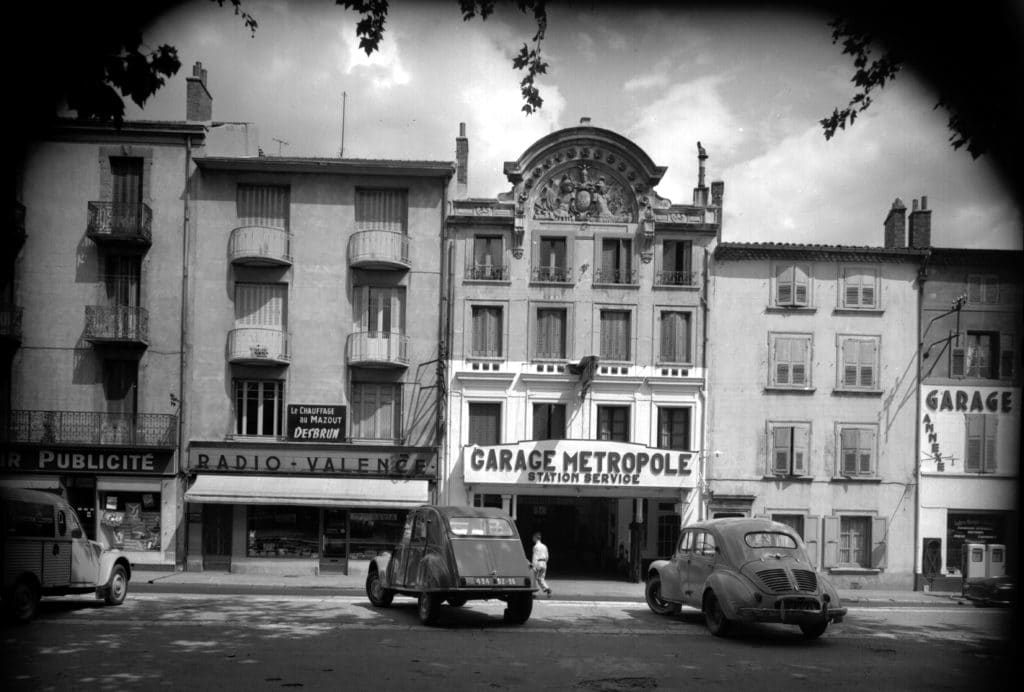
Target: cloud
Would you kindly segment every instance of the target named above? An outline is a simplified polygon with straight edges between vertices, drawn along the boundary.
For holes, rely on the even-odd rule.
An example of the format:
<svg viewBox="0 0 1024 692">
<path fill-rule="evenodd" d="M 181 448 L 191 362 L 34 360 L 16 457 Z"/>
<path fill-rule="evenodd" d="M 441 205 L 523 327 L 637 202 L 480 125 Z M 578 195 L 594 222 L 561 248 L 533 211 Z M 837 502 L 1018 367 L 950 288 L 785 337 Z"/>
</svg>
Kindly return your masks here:
<svg viewBox="0 0 1024 692">
<path fill-rule="evenodd" d="M 662 87 L 668 84 L 669 80 L 668 75 L 663 73 L 641 75 L 633 78 L 623 84 L 623 91 L 634 91 Z"/>
<path fill-rule="evenodd" d="M 398 30 L 394 27 L 386 34 L 386 39 L 379 44 L 378 50 L 369 55 L 359 46 L 359 39 L 349 26 L 338 33 L 343 47 L 343 72 L 349 76 L 363 69 L 373 85 L 380 90 L 409 84 L 411 78 L 409 73 L 403 66 L 399 44 L 401 37 Z"/>
</svg>

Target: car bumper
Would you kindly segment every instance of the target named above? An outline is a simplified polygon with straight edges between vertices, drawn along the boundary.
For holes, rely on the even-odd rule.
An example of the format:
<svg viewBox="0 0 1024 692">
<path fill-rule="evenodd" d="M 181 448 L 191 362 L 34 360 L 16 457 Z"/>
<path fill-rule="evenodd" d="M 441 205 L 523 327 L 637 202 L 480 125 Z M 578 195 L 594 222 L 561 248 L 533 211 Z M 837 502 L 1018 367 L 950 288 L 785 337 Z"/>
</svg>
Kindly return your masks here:
<svg viewBox="0 0 1024 692">
<path fill-rule="evenodd" d="M 819 610 L 795 609 L 742 607 L 737 609 L 738 616 L 744 621 L 792 624 L 819 622 L 823 619 L 833 623 L 841 623 L 847 613 L 847 608 L 823 608 Z"/>
</svg>

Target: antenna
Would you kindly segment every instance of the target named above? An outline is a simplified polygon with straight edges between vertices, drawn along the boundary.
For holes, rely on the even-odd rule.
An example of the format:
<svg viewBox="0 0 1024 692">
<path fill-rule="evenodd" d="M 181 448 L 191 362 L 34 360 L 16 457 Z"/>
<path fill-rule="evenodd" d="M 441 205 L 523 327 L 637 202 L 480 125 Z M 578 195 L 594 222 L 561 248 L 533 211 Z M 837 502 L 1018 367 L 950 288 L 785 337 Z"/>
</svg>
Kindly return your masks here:
<svg viewBox="0 0 1024 692">
<path fill-rule="evenodd" d="M 344 158 L 345 125 L 347 93 L 343 91 L 342 98 L 343 96 L 342 111 L 341 138 L 341 144 L 339 152 L 339 158 Z"/>
<path fill-rule="evenodd" d="M 280 157 L 281 153 L 281 149 L 282 145 L 284 146 L 288 146 L 289 142 L 277 138 L 273 138 L 272 137 L 273 141 L 277 142 L 279 146 L 278 154 Z"/>
</svg>

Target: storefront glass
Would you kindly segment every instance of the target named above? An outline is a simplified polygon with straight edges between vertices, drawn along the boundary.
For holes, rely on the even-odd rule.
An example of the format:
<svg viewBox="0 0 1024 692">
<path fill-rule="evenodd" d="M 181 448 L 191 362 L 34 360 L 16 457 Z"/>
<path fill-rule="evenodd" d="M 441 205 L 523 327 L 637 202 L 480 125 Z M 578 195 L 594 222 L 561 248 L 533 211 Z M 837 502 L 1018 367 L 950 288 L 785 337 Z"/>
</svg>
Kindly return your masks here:
<svg viewBox="0 0 1024 692">
<path fill-rule="evenodd" d="M 247 542 L 246 557 L 311 558 L 319 557 L 319 508 L 281 506 L 249 506 L 247 510 Z"/>
<path fill-rule="evenodd" d="M 952 513 L 948 514 L 947 527 L 947 555 L 946 564 L 947 572 L 951 574 L 960 574 L 962 567 L 962 553 L 964 544 L 1006 544 L 1005 523 L 1005 515 L 998 513 Z"/>
<path fill-rule="evenodd" d="M 406 510 L 385 510 L 383 511 L 353 511 L 350 516 L 351 559 L 369 559 L 378 555 L 385 551 L 391 551 L 400 540 L 407 514 Z"/>
<path fill-rule="evenodd" d="M 100 493 L 100 509 L 99 536 L 101 542 L 105 542 L 112 547 L 133 551 L 161 551 L 161 492 L 129 492 L 111 491 Z"/>
</svg>

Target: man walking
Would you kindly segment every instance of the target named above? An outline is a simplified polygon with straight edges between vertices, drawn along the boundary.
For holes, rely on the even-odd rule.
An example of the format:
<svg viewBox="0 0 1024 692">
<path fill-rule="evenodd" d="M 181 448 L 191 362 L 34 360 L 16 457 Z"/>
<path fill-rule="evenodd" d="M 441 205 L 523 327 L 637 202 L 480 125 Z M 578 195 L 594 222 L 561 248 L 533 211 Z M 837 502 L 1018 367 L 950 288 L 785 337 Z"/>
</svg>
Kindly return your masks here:
<svg viewBox="0 0 1024 692">
<path fill-rule="evenodd" d="M 541 540 L 542 537 L 540 532 L 535 532 L 532 537 L 534 542 L 532 557 L 532 567 L 538 584 L 545 594 L 550 598 L 551 590 L 546 581 L 546 574 L 549 557 L 549 552 L 547 547 Z"/>
</svg>

